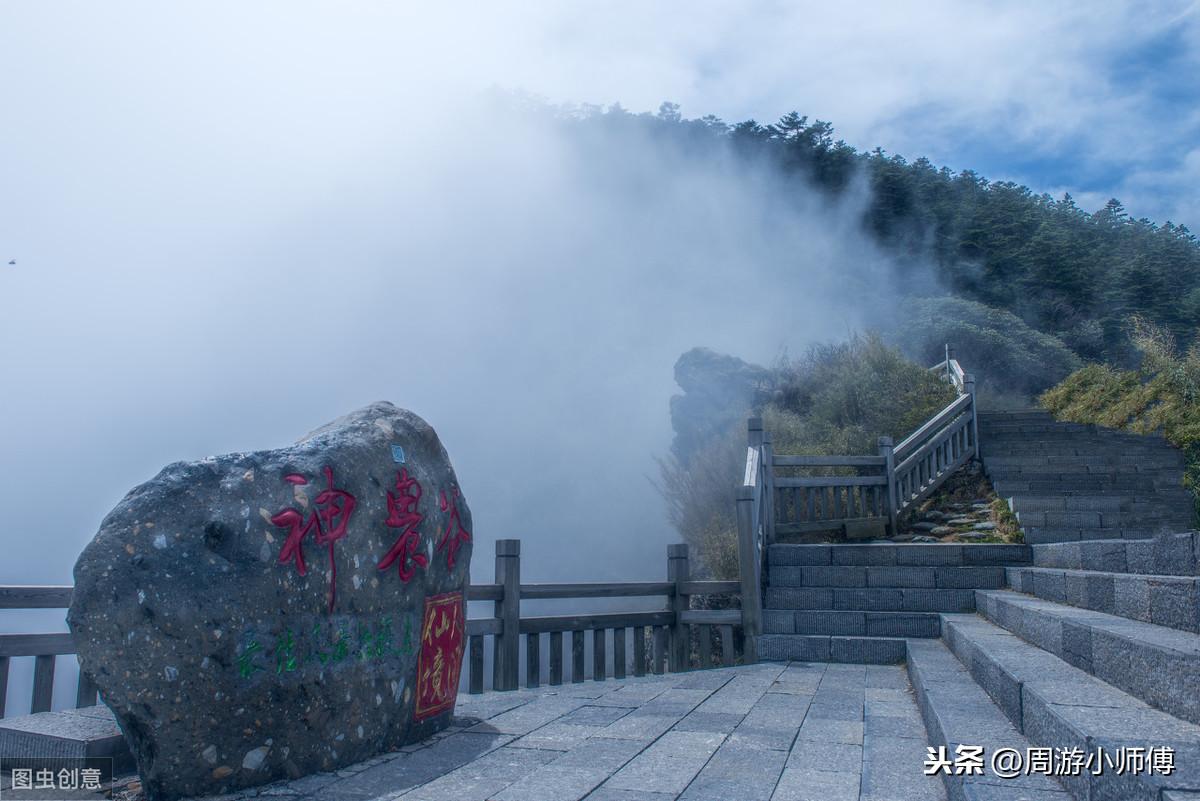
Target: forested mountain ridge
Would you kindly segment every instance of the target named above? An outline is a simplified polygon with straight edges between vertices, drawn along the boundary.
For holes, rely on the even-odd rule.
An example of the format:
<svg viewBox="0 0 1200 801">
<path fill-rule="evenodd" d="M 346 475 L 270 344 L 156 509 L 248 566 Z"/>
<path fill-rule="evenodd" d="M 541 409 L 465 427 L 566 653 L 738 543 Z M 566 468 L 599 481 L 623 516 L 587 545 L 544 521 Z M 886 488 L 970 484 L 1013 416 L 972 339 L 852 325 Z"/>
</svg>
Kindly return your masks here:
<svg viewBox="0 0 1200 801">
<path fill-rule="evenodd" d="M 765 369 L 698 348 L 682 355 L 675 369 L 683 394 L 672 399 L 673 452 L 661 462 L 661 486 L 674 525 L 712 575 L 736 575 L 734 491 L 744 454 L 746 415 L 761 415 L 780 452 L 814 454 L 872 454 L 879 435 L 901 439 L 946 404 L 948 388 L 926 368 L 941 359 L 945 342 L 954 344 L 963 363 L 977 375 L 981 407 L 1025 407 L 1043 402 L 1065 418 L 1145 430 L 1162 429 L 1190 455 L 1189 486 L 1200 486 L 1200 458 L 1195 452 L 1196 365 L 1200 363 L 1200 242 L 1185 226 L 1131 218 L 1115 198 L 1093 214 L 1083 210 L 1067 194 L 1059 200 L 1012 182 L 992 182 L 972 171 L 955 172 L 921 157 L 913 161 L 878 150 L 863 153 L 835 138 L 831 124 L 792 113 L 767 126 L 751 120 L 731 125 L 716 118 L 684 119 L 670 103 L 653 115 L 594 109 L 571 117 L 583 134 L 600 136 L 625 127 L 669 143 L 689 161 L 730 156 L 779 179 L 785 190 L 820 194 L 861 216 L 861 231 L 895 262 L 898 279 L 883 286 L 886 313 L 874 315 L 873 330 L 840 342 L 812 344 L 800 355 Z M 805 269 L 804 261 L 782 259 L 777 270 Z"/>
<path fill-rule="evenodd" d="M 862 153 L 834 136 L 833 125 L 791 112 L 769 126 L 750 120 L 730 125 L 715 117 L 684 119 L 674 104 L 664 103 L 657 114 L 631 114 L 617 107 L 578 116 L 581 125 L 637 125 L 680 142 L 697 158 L 706 157 L 707 146 L 723 142 L 748 159 L 764 160 L 782 176 L 799 178 L 832 198 L 850 190 L 857 175 L 865 176 L 870 189 L 862 225 L 878 244 L 911 270 L 932 268 L 944 292 L 1011 312 L 1035 329 L 1056 336 L 1082 358 L 1126 365 L 1137 357 L 1129 339 L 1128 322 L 1133 314 L 1162 326 L 1184 342 L 1190 342 L 1200 321 L 1200 242 L 1186 227 L 1169 221 L 1159 225 L 1147 219 L 1132 219 L 1115 198 L 1093 214 L 1079 208 L 1069 194 L 1058 200 L 1012 182 L 992 182 L 970 170 L 956 172 L 921 158 L 912 161 L 878 150 Z"/>
</svg>

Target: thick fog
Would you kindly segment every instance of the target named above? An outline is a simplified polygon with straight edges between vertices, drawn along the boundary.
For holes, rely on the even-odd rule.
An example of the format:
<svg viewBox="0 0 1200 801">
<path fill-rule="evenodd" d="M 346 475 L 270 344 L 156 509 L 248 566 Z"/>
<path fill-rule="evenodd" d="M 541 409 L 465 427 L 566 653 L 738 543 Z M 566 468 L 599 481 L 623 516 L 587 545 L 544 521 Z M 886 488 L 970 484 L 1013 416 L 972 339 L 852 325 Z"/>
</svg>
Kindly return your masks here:
<svg viewBox="0 0 1200 801">
<path fill-rule="evenodd" d="M 665 571 L 665 544 L 675 539 L 650 478 L 668 446 L 672 365 L 682 351 L 699 344 L 761 360 L 860 325 L 864 278 L 878 261 L 856 233 L 857 207 L 830 209 L 721 157 L 697 162 L 634 132 L 577 136 L 574 127 L 509 95 L 490 92 L 428 93 L 420 107 L 327 85 L 335 105 L 305 94 L 281 69 L 273 81 L 223 98 L 163 95 L 158 109 L 146 74 L 141 92 L 105 85 L 109 96 L 139 102 L 124 113 L 60 102 L 29 123 L 52 140 L 62 156 L 34 176 L 13 164 L 22 195 L 8 197 L 7 243 L 19 249 L 1 279 L 6 308 L 0 332 L 5 368 L 0 431 L 7 535 L 0 582 L 68 582 L 75 556 L 122 494 L 172 460 L 284 445 L 326 421 L 376 399 L 388 399 L 427 418 L 443 437 L 475 515 L 475 575 L 488 576 L 493 539 L 519 536 L 524 542 L 526 576 L 545 579 L 650 578 Z M 76 89 L 74 74 L 57 86 L 64 92 Z"/>
<path fill-rule="evenodd" d="M 1150 108 L 1143 87 L 1095 81 L 1116 40 L 1147 48 L 1166 30 L 1196 31 L 1187 7 L 1084 9 L 974 9 L 947 1 L 905 10 L 778 4 L 456 4 L 156 2 L 13 2 L 0 8 L 0 461 L 6 534 L 0 582 L 67 582 L 75 555 L 123 493 L 172 460 L 282 445 L 338 415 L 375 399 L 388 399 L 424 415 L 442 434 L 476 514 L 476 574 L 488 572 L 493 538 L 524 539 L 527 575 L 558 578 L 658 576 L 671 535 L 649 477 L 668 445 L 672 363 L 682 351 L 700 344 L 762 361 L 871 322 L 869 291 L 884 289 L 889 271 L 855 230 L 861 193 L 836 210 L 723 159 L 691 160 L 635 135 L 577 137 L 548 114 L 514 110 L 508 92 L 542 93 L 553 102 L 622 103 L 636 112 L 679 100 L 686 116 L 771 119 L 793 108 L 836 122 L 850 141 L 950 162 L 993 140 L 1042 155 L 1062 141 L 1102 162 L 1113 149 L 1094 120 L 1112 107 Z M 1137 117 L 1146 142 L 1179 128 L 1148 114 Z"/>
<path fill-rule="evenodd" d="M 699 161 L 629 126 L 585 129 L 521 95 L 464 87 L 419 91 L 420 104 L 339 82 L 311 95 L 284 69 L 245 85 L 230 73 L 220 92 L 186 60 L 163 74 L 150 70 L 88 78 L 77 65 L 39 78 L 56 91 L 44 106 L 26 97 L 24 127 L 6 131 L 3 241 L 18 263 L 0 272 L 3 391 L 0 395 L 0 502 L 6 510 L 1 583 L 70 583 L 73 563 L 107 511 L 130 489 L 171 461 L 284 445 L 343 413 L 383 398 L 425 416 L 443 437 L 474 515 L 476 580 L 490 579 L 495 538 L 521 538 L 524 576 L 532 580 L 654 579 L 665 575 L 665 544 L 676 540 L 652 480 L 669 446 L 673 363 L 683 351 L 700 344 L 762 361 L 863 325 L 866 298 L 889 270 L 857 233 L 862 193 L 836 209 L 719 154 Z M 61 628 L 61 612 L 3 614 L 4 631 Z M 14 664 L 14 711 L 26 700 L 29 665 Z M 63 665 L 56 702 L 70 703 L 70 665 Z"/>
<path fill-rule="evenodd" d="M 12 302 L 4 323 L 8 392 L 2 422 L 11 544 L 1 580 L 67 582 L 73 557 L 122 493 L 171 460 L 283 445 L 339 414 L 381 397 L 413 410 L 434 424 L 447 445 L 475 515 L 477 570 L 490 564 L 491 539 L 524 539 L 527 571 L 545 578 L 649 577 L 665 570 L 665 543 L 674 540 L 649 477 L 668 444 L 673 361 L 698 344 L 765 360 L 817 337 L 839 336 L 861 323 L 864 269 L 877 259 L 855 234 L 857 209 L 824 209 L 720 158 L 701 165 L 634 131 L 580 137 L 547 114 L 512 111 L 507 98 L 480 97 L 469 111 L 475 124 L 423 130 L 381 142 L 318 179 L 303 162 L 268 171 L 249 164 L 197 173 L 179 196 L 167 180 L 95 187 L 95 207 L 59 236 L 48 237 L 4 279 Z"/>
</svg>

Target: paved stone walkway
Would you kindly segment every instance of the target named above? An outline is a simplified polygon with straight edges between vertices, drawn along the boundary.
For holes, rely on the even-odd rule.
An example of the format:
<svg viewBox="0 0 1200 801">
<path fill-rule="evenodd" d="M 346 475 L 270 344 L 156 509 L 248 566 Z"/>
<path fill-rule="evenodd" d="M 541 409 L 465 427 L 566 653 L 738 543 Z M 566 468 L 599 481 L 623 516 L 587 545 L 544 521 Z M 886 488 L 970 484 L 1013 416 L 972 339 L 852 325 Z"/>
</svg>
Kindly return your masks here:
<svg viewBox="0 0 1200 801">
<path fill-rule="evenodd" d="M 941 779 L 922 775 L 928 738 L 903 667 L 841 664 L 770 663 L 659 676 L 460 697 L 456 713 L 463 723 L 430 740 L 332 774 L 322 774 L 258 789 L 253 795 L 329 801 L 665 801 L 927 801 L 946 799 Z"/>
</svg>

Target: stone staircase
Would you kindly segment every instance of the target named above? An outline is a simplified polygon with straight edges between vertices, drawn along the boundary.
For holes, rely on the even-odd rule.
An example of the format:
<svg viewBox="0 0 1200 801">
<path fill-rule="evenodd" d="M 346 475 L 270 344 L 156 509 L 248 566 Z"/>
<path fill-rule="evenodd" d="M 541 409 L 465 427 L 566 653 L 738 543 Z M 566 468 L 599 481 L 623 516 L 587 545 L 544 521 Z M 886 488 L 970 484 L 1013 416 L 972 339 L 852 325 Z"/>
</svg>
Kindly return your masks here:
<svg viewBox="0 0 1200 801">
<path fill-rule="evenodd" d="M 1200 532 L 1192 531 L 1191 499 L 1181 488 L 1182 460 L 1163 440 L 1058 423 L 1039 412 L 1018 412 L 980 417 L 981 439 L 987 472 L 1021 518 L 1030 545 L 772 545 L 767 556 L 760 658 L 844 662 L 906 662 L 931 745 L 946 746 L 951 757 L 957 745 L 982 745 L 988 758 L 997 748 L 1044 748 L 1077 750 L 1082 759 L 1118 759 L 1121 748 L 1172 749 L 1174 769 L 1168 774 L 1144 770 L 1119 774 L 1112 764 L 1083 769 L 1076 775 L 996 777 L 988 761 L 983 775 L 943 775 L 949 798 L 993 801 L 1200 801 Z"/>
<path fill-rule="evenodd" d="M 1001 412 L 980 412 L 978 422 L 983 466 L 997 493 L 1007 500 L 1025 532 L 1025 542 L 1035 544 L 1105 538 L 1144 539 L 1160 533 L 1191 529 L 1194 512 L 1191 494 L 1182 486 L 1184 456 L 1161 437 L 1139 435 L 1087 425 L 1058 422 L 1042 409 Z"/>
<path fill-rule="evenodd" d="M 897 663 L 905 660 L 905 638 L 938 638 L 942 633 L 940 613 L 976 611 L 976 588 L 1004 588 L 1007 565 L 1032 565 L 1031 549 L 1024 545 L 984 544 L 865 544 L 861 545 L 773 545 L 768 549 L 762 635 L 759 646 L 761 658 L 809 661 Z"/>
</svg>

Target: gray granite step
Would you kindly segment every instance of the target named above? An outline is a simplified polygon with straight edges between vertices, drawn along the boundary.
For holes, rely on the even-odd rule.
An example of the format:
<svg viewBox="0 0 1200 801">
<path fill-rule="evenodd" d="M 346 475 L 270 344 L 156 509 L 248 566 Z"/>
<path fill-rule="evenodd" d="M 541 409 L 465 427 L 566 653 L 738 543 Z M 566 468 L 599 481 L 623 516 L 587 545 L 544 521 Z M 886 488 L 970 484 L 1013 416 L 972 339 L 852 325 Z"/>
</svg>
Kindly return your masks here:
<svg viewBox="0 0 1200 801">
<path fill-rule="evenodd" d="M 1079 748 L 1085 755 L 1101 749 L 1115 758 L 1118 748 L 1173 748 L 1175 769 L 1169 776 L 1158 773 L 1118 774 L 1107 767 L 1100 776 L 1085 770 L 1079 776 L 1063 775 L 1059 780 L 1079 801 L 1160 801 L 1164 789 L 1200 791 L 1200 726 L 1153 708 L 1134 697 L 976 615 L 944 615 L 944 640 L 973 678 L 1033 746 L 1056 748 Z"/>
<path fill-rule="evenodd" d="M 898 664 L 905 661 L 905 640 L 900 638 L 811 635 L 765 634 L 759 637 L 758 646 L 759 659 L 765 661 L 790 661 L 868 664 Z"/>
<path fill-rule="evenodd" d="M 1189 632 L 1035 598 L 1011 591 L 985 591 L 976 592 L 978 611 L 988 620 L 1051 654 L 1170 715 L 1195 723 L 1200 722 L 1200 636 Z"/>
<path fill-rule="evenodd" d="M 1006 498 L 1016 494 L 1039 494 L 1071 492 L 1075 494 L 1090 493 L 1118 495 L 1128 494 L 1132 491 L 1145 492 L 1152 492 L 1160 487 L 1153 477 L 1137 475 L 1122 476 L 1115 479 L 1096 476 L 1064 476 L 1048 475 L 1041 477 L 1020 476 L 1016 477 L 992 477 L 993 486 L 999 496 Z M 1163 483 L 1160 488 L 1169 489 L 1177 486 L 1177 482 Z"/>
<path fill-rule="evenodd" d="M 769 587 L 765 593 L 765 608 L 779 610 L 831 610 L 917 612 L 954 612 L 975 610 L 975 589 L 804 587 Z"/>
<path fill-rule="evenodd" d="M 1062 432 L 1020 433 L 1009 431 L 1000 432 L 986 426 L 980 426 L 981 442 L 987 456 L 998 455 L 1002 452 L 1043 453 L 1047 452 L 1058 453 L 1070 452 L 1074 448 L 1086 448 L 1086 453 L 1113 452 L 1120 448 L 1126 448 L 1145 453 L 1162 453 L 1163 449 L 1174 447 L 1161 437 L 1133 435 L 1108 431 L 1084 432 Z"/>
<path fill-rule="evenodd" d="M 1094 511 L 1103 514 L 1117 513 L 1131 509 L 1136 499 L 1145 502 L 1157 496 L 1151 492 L 1143 495 L 1068 496 L 1056 495 L 1023 495 L 1009 499 L 1009 505 L 1013 512 L 1018 514 L 1044 512 Z"/>
<path fill-rule="evenodd" d="M 1118 515 L 1131 515 L 1136 520 L 1138 516 L 1150 515 L 1190 517 L 1191 493 L 1182 486 L 1171 490 L 1164 489 L 1153 492 L 1088 496 L 1084 495 L 1019 495 L 1007 499 L 1010 507 L 1018 516 L 1043 513 L 1095 512 L 1103 516 Z"/>
<path fill-rule="evenodd" d="M 1149 479 L 1152 483 L 1139 485 L 1165 489 L 1182 488 L 1184 466 L 1170 465 L 1149 467 L 1145 465 L 1120 465 L 1108 464 L 1084 466 L 1064 464 L 1030 464 L 993 467 L 989 464 L 989 468 L 985 472 L 992 481 L 1016 481 L 1099 480 L 1115 483 L 1128 479 Z M 1131 490 L 1138 488 L 1131 485 Z"/>
<path fill-rule="evenodd" d="M 1160 435 L 1140 435 L 1117 429 L 1104 428 L 1099 426 L 1087 427 L 1082 431 L 1075 430 L 1063 432 L 1058 423 L 1046 424 L 1037 423 L 1026 426 L 1003 425 L 998 427 L 981 420 L 980 432 L 986 431 L 996 438 L 1014 441 L 1021 439 L 1021 432 L 1036 428 L 1045 430 L 1040 432 L 1052 440 L 1055 433 L 1061 432 L 1078 436 L 1084 440 L 1104 443 L 1121 442 L 1126 441 L 1146 447 L 1150 447 L 1167 441 Z M 1072 426 L 1080 424 L 1066 424 Z"/>
<path fill-rule="evenodd" d="M 998 588 L 1005 586 L 1005 568 L 1000 566 L 793 566 L 771 565 L 769 572 L 769 585 L 775 587 L 829 587 L 963 589 Z"/>
<path fill-rule="evenodd" d="M 1022 752 L 1031 745 L 940 640 L 908 642 L 907 667 L 931 746 L 945 746 L 951 759 L 959 745 L 982 745 L 986 755 L 1001 747 L 1017 749 Z M 1036 775 L 1004 780 L 986 771 L 984 775 L 966 775 L 942 774 L 949 798 L 959 801 L 1072 801 L 1070 796 L 1054 778 Z"/>
<path fill-rule="evenodd" d="M 1011 589 L 1047 600 L 1145 622 L 1193 632 L 1200 632 L 1200 580 L 1193 576 L 1177 576 L 1053 568 L 1015 567 L 1007 569 L 1008 583 Z"/>
<path fill-rule="evenodd" d="M 830 544 L 799 545 L 776 544 L 769 547 L 767 556 L 769 567 L 781 566 L 866 565 L 873 566 L 949 566 L 1008 565 L 1028 563 L 1032 560 L 1032 552 L 1028 545 L 1012 544 L 880 544 L 854 545 Z"/>
<path fill-rule="evenodd" d="M 1036 421 L 1003 423 L 988 421 L 981 421 L 980 428 L 993 436 L 1008 434 L 1023 436 L 1039 434 L 1085 433 L 1095 432 L 1101 430 L 1092 425 L 1075 423 L 1062 423 L 1054 421 Z"/>
<path fill-rule="evenodd" d="M 1081 471 L 1085 472 L 1114 467 L 1131 468 L 1135 470 L 1177 468 L 1185 465 L 1182 456 L 1177 453 L 1143 453 L 1121 448 L 1110 451 L 1090 452 L 1086 454 L 1057 454 L 1043 449 L 1025 454 L 993 455 L 988 456 L 989 466 L 995 470 L 1010 469 L 1053 468 L 1062 471 Z"/>
<path fill-rule="evenodd" d="M 1172 446 L 1163 439 L 1123 434 L 1080 432 L 998 432 L 981 426 L 980 439 L 986 456 L 1014 454 L 1044 454 L 1063 455 L 1075 451 L 1083 455 L 1114 454 L 1121 450 L 1152 455 L 1165 455 Z"/>
<path fill-rule="evenodd" d="M 933 612 L 890 612 L 843 610 L 783 610 L 766 608 L 764 612 L 764 634 L 841 635 L 898 637 L 940 637 L 940 616 Z"/>
<path fill-rule="evenodd" d="M 1098 539 L 1037 545 L 1032 548 L 1033 566 L 1040 567 L 1165 575 L 1197 575 L 1200 571 L 1200 533 L 1192 531 L 1162 535 L 1154 538 L 1125 540 Z"/>
<path fill-rule="evenodd" d="M 980 421 L 995 421 L 1037 419 L 1054 420 L 1053 416 L 1049 411 L 1039 407 L 1006 409 L 994 409 L 980 410 L 979 415 Z"/>
<path fill-rule="evenodd" d="M 1121 540 L 1144 541 L 1161 535 L 1176 532 L 1179 526 L 1162 524 L 1152 527 L 1087 528 L 1031 527 L 1023 528 L 1024 538 L 1027 543 L 1036 547 L 1051 544 L 1098 540 Z"/>
</svg>

